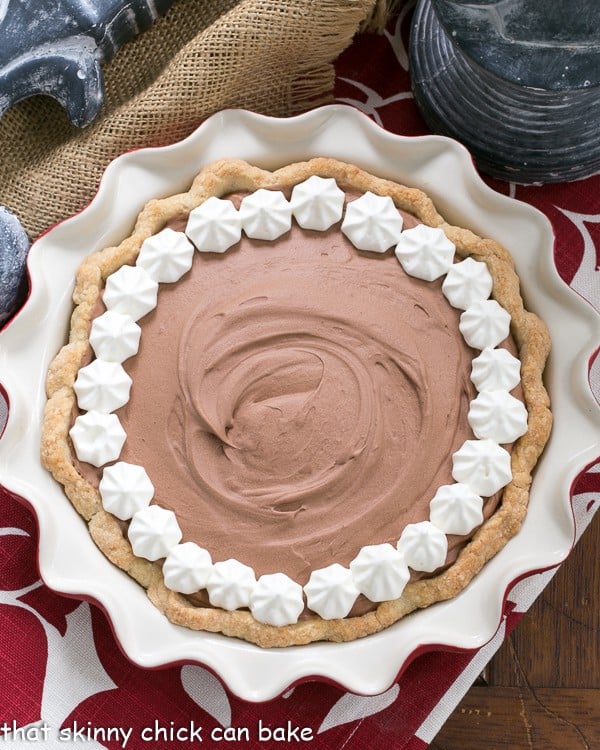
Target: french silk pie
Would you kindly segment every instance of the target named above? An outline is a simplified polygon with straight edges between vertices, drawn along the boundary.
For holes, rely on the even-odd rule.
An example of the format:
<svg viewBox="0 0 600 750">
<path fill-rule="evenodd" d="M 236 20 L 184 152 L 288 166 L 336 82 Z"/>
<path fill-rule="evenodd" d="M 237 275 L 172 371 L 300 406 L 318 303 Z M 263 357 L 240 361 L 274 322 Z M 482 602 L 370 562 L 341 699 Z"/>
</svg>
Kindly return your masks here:
<svg viewBox="0 0 600 750">
<path fill-rule="evenodd" d="M 220 632 L 269 647 L 325 640 L 346 641 L 377 632 L 416 609 L 456 596 L 518 530 L 526 513 L 533 470 L 550 432 L 551 418 L 542 376 L 550 341 L 543 322 L 524 308 L 511 256 L 500 244 L 445 222 L 426 193 L 369 174 L 354 166 L 323 157 L 268 172 L 238 160 L 223 160 L 203 168 L 187 193 L 148 202 L 129 237 L 86 258 L 77 274 L 69 340 L 50 365 L 42 444 L 42 461 L 62 485 L 102 553 L 146 588 L 150 600 L 174 623 L 194 629 Z"/>
</svg>

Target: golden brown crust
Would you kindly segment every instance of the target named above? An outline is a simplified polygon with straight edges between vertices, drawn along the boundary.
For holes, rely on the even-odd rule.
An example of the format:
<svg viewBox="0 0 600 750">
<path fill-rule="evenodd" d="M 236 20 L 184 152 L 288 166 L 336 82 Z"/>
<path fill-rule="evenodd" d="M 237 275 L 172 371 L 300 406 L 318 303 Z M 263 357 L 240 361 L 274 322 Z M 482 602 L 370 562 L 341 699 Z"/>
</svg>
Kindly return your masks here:
<svg viewBox="0 0 600 750">
<path fill-rule="evenodd" d="M 43 463 L 63 487 L 76 510 L 86 519 L 93 539 L 107 557 L 146 588 L 150 600 L 175 624 L 242 638 L 265 648 L 302 644 L 318 640 L 349 641 L 383 629 L 414 610 L 456 596 L 519 529 L 526 512 L 533 469 L 548 438 L 552 420 L 542 374 L 551 344 L 545 325 L 536 316 L 524 309 L 512 257 L 500 244 L 445 222 L 425 192 L 372 176 L 357 167 L 327 158 L 317 158 L 268 172 L 238 160 L 220 160 L 200 171 L 188 192 L 148 203 L 139 215 L 133 233 L 120 244 L 89 255 L 78 270 L 69 340 L 50 366 L 47 382 L 48 401 L 45 412 L 41 450 Z M 454 564 L 439 575 L 408 584 L 400 598 L 380 604 L 375 611 L 358 617 L 327 621 L 315 615 L 290 626 L 276 627 L 259 623 L 247 612 L 194 606 L 187 598 L 166 588 L 159 564 L 136 558 L 119 522 L 103 509 L 98 491 L 83 479 L 74 466 L 68 434 L 75 402 L 73 384 L 79 369 L 89 358 L 88 334 L 93 310 L 106 278 L 123 264 L 134 261 L 144 240 L 164 227 L 169 220 L 185 215 L 212 195 L 220 196 L 237 191 L 253 191 L 261 187 L 290 187 L 314 174 L 335 178 L 341 187 L 391 196 L 396 206 L 413 214 L 424 224 L 442 228 L 456 246 L 458 255 L 486 261 L 494 280 L 493 296 L 512 316 L 511 330 L 521 358 L 523 396 L 529 415 L 528 432 L 515 443 L 511 456 L 513 479 L 504 490 L 502 504 L 465 547 Z"/>
</svg>

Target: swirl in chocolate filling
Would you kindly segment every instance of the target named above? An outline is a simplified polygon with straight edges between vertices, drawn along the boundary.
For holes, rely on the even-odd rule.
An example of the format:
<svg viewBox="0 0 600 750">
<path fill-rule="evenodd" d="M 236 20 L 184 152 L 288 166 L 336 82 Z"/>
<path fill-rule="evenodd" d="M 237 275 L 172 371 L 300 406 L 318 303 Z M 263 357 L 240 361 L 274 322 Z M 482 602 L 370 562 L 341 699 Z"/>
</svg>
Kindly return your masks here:
<svg viewBox="0 0 600 750">
<path fill-rule="evenodd" d="M 128 436 L 120 459 L 145 467 L 156 489 L 155 502 L 175 511 L 185 537 L 207 548 L 215 561 L 233 557 L 254 568 L 257 575 L 280 570 L 304 585 L 312 570 L 337 562 L 347 566 L 363 545 L 396 542 L 406 524 L 429 518 L 429 502 L 440 485 L 451 482 L 451 456 L 472 434 L 465 416 L 475 392 L 469 377 L 473 353 L 458 331 L 459 312 L 449 305 L 437 282 L 424 282 L 406 275 L 391 251 L 382 255 L 357 251 L 335 226 L 326 232 L 304 231 L 294 224 L 290 232 L 275 242 L 261 242 L 245 238 L 223 255 L 198 253 L 190 272 L 175 285 L 161 285 L 157 308 L 141 320 L 143 331 L 140 353 L 124 364 L 133 381 L 130 402 L 117 412 Z M 455 558 L 461 539 L 450 537 L 449 562 Z M 486 501 L 486 517 L 492 512 L 498 498 Z M 407 214 L 405 227 L 415 223 Z"/>
<path fill-rule="evenodd" d="M 445 223 L 426 194 L 370 175 L 355 167 L 329 159 L 317 159 L 268 173 L 243 162 L 225 159 L 203 169 L 188 192 L 149 202 L 138 217 L 133 233 L 114 248 L 105 248 L 86 259 L 78 270 L 70 337 L 49 367 L 41 453 L 43 463 L 61 484 L 103 553 L 147 589 L 150 600 L 175 624 L 240 637 L 269 648 L 325 640 L 352 640 L 380 630 L 420 607 L 455 596 L 519 528 L 526 511 L 531 473 L 550 432 L 551 416 L 541 376 L 550 344 L 544 324 L 523 306 L 511 258 L 501 245 Z M 108 368 L 86 367 L 103 337 L 109 343 L 121 330 L 114 316 L 108 331 L 92 321 L 104 312 L 103 291 L 106 280 L 108 307 L 138 305 L 121 282 L 127 278 L 144 286 L 144 310 L 155 304 L 156 283 L 146 284 L 144 242 L 162 243 L 162 228 L 185 231 L 189 212 L 207 201 L 227 194 L 237 208 L 243 196 L 264 187 L 291 193 L 292 187 L 317 174 L 334 178 L 350 201 L 369 192 L 392 196 L 408 230 L 423 221 L 425 262 L 440 249 L 428 228 L 441 227 L 451 246 L 442 248 L 445 270 L 455 245 L 455 261 L 484 260 L 493 284 L 492 297 L 469 322 L 484 325 L 491 307 L 504 311 L 498 335 L 506 335 L 509 316 L 512 335 L 498 345 L 515 354 L 500 390 L 516 383 L 515 362 L 522 380 L 510 393 L 526 403 L 526 426 L 521 408 L 507 398 L 483 402 L 470 379 L 475 346 L 490 346 L 465 329 L 448 280 L 422 281 L 404 272 L 408 252 L 360 252 L 340 230 L 340 223 L 323 232 L 302 230 L 296 213 L 290 230 L 273 242 L 252 241 L 253 226 L 244 223 L 242 241 L 228 248 L 218 241 L 212 252 L 193 252 L 180 235 L 177 254 L 183 275 L 178 281 L 162 267 L 157 307 L 139 320 L 142 332 L 139 353 L 120 345 L 106 357 L 121 357 L 132 384 L 129 401 L 111 415 L 99 414 L 79 403 L 79 393 L 115 385 L 103 382 Z M 447 542 L 426 518 L 446 529 L 467 530 L 480 520 L 478 496 L 465 523 L 440 517 L 441 489 L 456 489 L 451 472 L 468 477 L 469 447 L 502 455 L 502 481 L 507 476 L 506 453 L 494 441 L 520 434 L 511 458 L 512 482 L 485 484 L 487 491 L 504 486 L 494 497 L 484 498 L 483 524 L 462 536 L 447 534 Z M 137 494 L 136 476 L 144 476 L 158 508 L 139 510 L 146 551 L 126 521 L 131 511 L 117 508 L 99 483 L 113 474 L 76 458 L 77 452 L 98 464 L 112 457 L 124 463 L 115 494 Z M 302 603 L 300 585 L 333 562 L 353 568 L 346 571 L 372 601 L 361 594 L 345 618 L 356 588 L 331 612 L 313 597 L 317 575 L 304 590 L 312 608 L 296 622 Z M 173 545 L 180 535 L 208 550 L 215 564 L 233 557 L 238 563 L 210 567 L 182 587 L 171 579 Z M 416 568 L 401 596 L 361 578 L 364 553 L 377 552 Z M 249 574 L 243 598 L 215 598 L 216 607 L 205 607 L 215 592 L 215 580 L 224 568 Z M 414 555 L 407 534 L 419 530 L 435 535 L 436 552 L 425 561 Z M 265 585 L 276 596 L 274 580 L 288 587 L 275 614 L 264 613 Z M 164 545 L 153 511 L 165 512 L 173 526 Z M 248 594 L 252 572 L 288 574 L 261 579 Z M 168 266 L 176 260 L 169 246 L 154 248 Z M 111 418 L 116 434 L 96 433 L 105 416 Z M 365 570 L 381 583 L 389 572 L 378 565 Z M 478 356 L 478 388 L 491 362 Z M 209 249 L 220 229 L 213 226 L 213 237 L 191 234 Z M 85 443 L 70 427 L 85 420 Z M 509 406 L 519 424 L 506 428 Z M 156 554 L 168 552 L 167 571 Z M 467 269 L 462 263 L 451 271 L 454 278 Z M 120 289 L 107 283 L 119 272 Z M 126 386 L 130 380 L 121 370 L 117 375 Z"/>
</svg>

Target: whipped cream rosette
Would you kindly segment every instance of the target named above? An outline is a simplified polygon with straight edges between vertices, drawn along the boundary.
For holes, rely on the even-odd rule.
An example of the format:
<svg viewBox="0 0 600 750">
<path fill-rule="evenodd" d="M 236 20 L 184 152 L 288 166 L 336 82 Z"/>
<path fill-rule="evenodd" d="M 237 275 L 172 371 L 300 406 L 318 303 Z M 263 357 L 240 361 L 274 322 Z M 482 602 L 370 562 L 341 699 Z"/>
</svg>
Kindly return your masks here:
<svg viewBox="0 0 600 750">
<path fill-rule="evenodd" d="M 215 562 L 206 584 L 211 604 L 221 607 L 227 610 L 233 610 L 243 607 L 248 607 L 257 582 L 254 572 L 250 567 L 234 559 Z"/>
<path fill-rule="evenodd" d="M 360 250 L 382 253 L 398 241 L 401 235 L 403 221 L 389 196 L 378 196 L 368 191 L 353 201 L 347 207 L 341 227 L 341 231 L 348 237 L 354 246 Z"/>
<path fill-rule="evenodd" d="M 428 281 L 433 281 L 448 272 L 451 268 L 455 252 L 455 247 L 440 228 L 434 228 L 421 224 L 403 232 L 398 241 L 395 252 L 398 259 L 405 271 L 412 276 Z"/>
<path fill-rule="evenodd" d="M 521 362 L 505 349 L 484 348 L 478 356 L 473 359 L 471 378 L 478 391 L 501 390 L 509 391 L 517 387 L 520 381 Z"/>
<path fill-rule="evenodd" d="M 213 569 L 211 554 L 205 549 L 193 542 L 185 542 L 178 544 L 169 550 L 162 569 L 166 586 L 173 591 L 188 594 L 192 594 L 206 587 Z"/>
<path fill-rule="evenodd" d="M 445 564 L 448 546 L 446 534 L 430 521 L 422 521 L 417 523 L 407 525 L 403 531 L 397 544 L 397 548 L 408 565 L 415 570 L 428 572 L 430 573 Z"/>
<path fill-rule="evenodd" d="M 121 520 L 128 520 L 139 510 L 148 506 L 154 495 L 154 488 L 146 471 L 143 467 L 120 461 L 105 468 L 98 487 L 104 509 L 111 513 Z"/>
<path fill-rule="evenodd" d="M 188 193 L 155 201 L 140 214 L 134 233 L 115 250 L 102 280 L 82 278 L 79 283 L 96 284 L 96 301 L 75 314 L 72 342 L 87 341 L 85 350 L 68 343 L 51 368 L 51 382 L 68 382 L 67 390 L 51 388 L 41 456 L 76 504 L 81 487 L 97 503 L 91 515 L 94 538 L 113 560 L 139 559 L 159 573 L 149 577 L 142 566 L 126 568 L 144 585 L 152 578 L 151 599 L 174 623 L 245 638 L 263 646 L 299 644 L 321 639 L 348 640 L 367 635 L 411 612 L 459 591 L 518 528 L 526 508 L 525 485 L 549 432 L 550 418 L 541 376 L 549 344 L 543 324 L 523 308 L 510 258 L 500 246 L 444 221 L 427 195 L 330 159 L 317 159 L 268 172 L 231 159 L 206 167 Z"/>
<path fill-rule="evenodd" d="M 374 602 L 379 602 L 398 598 L 402 593 L 409 579 L 408 567 L 402 554 L 395 549 L 392 545 L 385 543 L 376 545 L 369 545 L 362 547 L 359 553 L 350 563 L 350 568 L 356 588 L 369 599 Z"/>
<path fill-rule="evenodd" d="M 491 439 L 483 440 L 468 440 L 453 455 L 453 468 L 452 475 L 456 481 L 465 484 L 478 494 L 484 496 L 491 496 L 507 485 L 512 478 L 511 462 L 509 452 Z"/>
<path fill-rule="evenodd" d="M 185 230 L 188 237 L 200 252 L 224 252 L 240 240 L 242 228 L 242 218 L 230 201 L 221 199 L 216 196 L 212 196 L 190 212 Z"/>
<path fill-rule="evenodd" d="M 483 439 L 488 438 L 498 443 L 511 443 L 527 431 L 527 411 L 522 402 L 504 390 L 481 391 L 471 403 L 468 415 L 468 420 L 476 437 Z"/>
<path fill-rule="evenodd" d="M 446 534 L 466 535 L 479 526 L 483 521 L 483 499 L 467 484 L 458 482 L 448 485 L 444 485 L 439 488 L 430 503 L 430 521 Z"/>
<path fill-rule="evenodd" d="M 166 557 L 169 553 L 181 540 L 182 534 L 174 513 L 157 505 L 152 505 L 135 512 L 128 528 L 128 537 L 135 555 L 153 561 Z"/>
<path fill-rule="evenodd" d="M 296 623 L 304 608 L 303 590 L 301 586 L 284 574 L 280 573 L 263 574 L 258 580 L 251 594 L 249 604 L 250 610 L 257 621 L 274 626 L 282 626 Z"/>
<path fill-rule="evenodd" d="M 290 229 L 292 217 L 292 207 L 285 197 L 282 192 L 263 189 L 259 189 L 243 199 L 239 211 L 243 230 L 248 237 L 261 240 L 275 240 Z"/>
<path fill-rule="evenodd" d="M 90 331 L 89 338 L 90 344 L 96 357 L 105 361 L 121 363 L 138 352 L 141 333 L 141 328 L 131 317 L 113 310 L 108 310 L 93 320 Z"/>
<path fill-rule="evenodd" d="M 335 619 L 342 618 L 348 615 L 360 593 L 351 570 L 342 566 L 338 563 L 333 563 L 325 568 L 312 571 L 308 582 L 304 587 L 308 607 L 324 619 Z"/>
<path fill-rule="evenodd" d="M 469 346 L 479 349 L 498 346 L 508 336 L 510 324 L 510 315 L 495 299 L 477 301 L 472 304 L 461 314 L 459 328 Z"/>
<path fill-rule="evenodd" d="M 103 297 L 103 302 L 109 310 L 115 311 L 130 316 L 135 322 L 152 310 L 157 305 L 158 282 L 153 279 L 143 267 L 124 265 L 107 279 Z"/>
<path fill-rule="evenodd" d="M 461 261 L 448 266 L 442 286 L 442 291 L 452 306 L 465 310 L 474 303 L 488 299 L 492 291 L 493 279 L 486 264 L 468 257 Z"/>
<path fill-rule="evenodd" d="M 294 187 L 291 194 L 290 204 L 294 218 L 302 228 L 320 231 L 325 231 L 342 218 L 345 200 L 345 194 L 337 185 L 333 178 L 327 179 L 314 175 Z"/>
<path fill-rule="evenodd" d="M 69 435 L 73 444 L 78 459 L 98 467 L 118 458 L 126 438 L 126 434 L 117 415 L 96 411 L 89 411 L 77 417 L 69 431 Z"/>
<path fill-rule="evenodd" d="M 145 269 L 151 278 L 157 282 L 166 283 L 173 283 L 179 280 L 191 267 L 195 248 L 184 233 L 175 231 L 168 227 L 146 239 L 142 244 L 137 260 L 136 265 Z"/>
<path fill-rule="evenodd" d="M 86 366 L 80 369 L 73 387 L 76 394 L 79 407 L 87 411 L 97 411 L 105 413 L 111 413 L 128 402 L 132 380 L 119 363 L 96 359 Z"/>
</svg>

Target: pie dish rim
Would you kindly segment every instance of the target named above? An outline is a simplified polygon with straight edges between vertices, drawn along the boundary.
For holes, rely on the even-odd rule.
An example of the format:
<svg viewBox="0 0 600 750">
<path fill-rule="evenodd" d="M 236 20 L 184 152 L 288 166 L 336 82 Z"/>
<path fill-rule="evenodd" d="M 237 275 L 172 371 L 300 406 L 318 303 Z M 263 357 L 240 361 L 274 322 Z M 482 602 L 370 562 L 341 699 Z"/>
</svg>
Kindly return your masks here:
<svg viewBox="0 0 600 750">
<path fill-rule="evenodd" d="M 335 105 L 283 120 L 235 110 L 213 116 L 183 142 L 158 149 L 147 149 L 122 156 L 108 167 L 97 197 L 82 213 L 56 226 L 32 247 L 29 266 L 33 290 L 25 308 L 2 333 L 7 352 L 20 332 L 48 322 L 46 304 L 66 308 L 70 289 L 55 298 L 51 295 L 47 276 L 53 266 L 42 256 L 59 242 L 76 243 L 82 224 L 92 215 L 100 222 L 116 203 L 111 191 L 119 182 L 123 188 L 127 172 L 145 184 L 156 165 L 197 159 L 190 172 L 209 159 L 207 153 L 216 141 L 230 150 L 235 142 L 236 156 L 264 162 L 272 159 L 273 139 L 287 155 L 279 163 L 327 148 L 338 158 L 362 146 L 361 164 L 377 173 L 376 161 L 388 165 L 389 153 L 410 163 L 416 149 L 425 165 L 425 179 L 433 179 L 427 174 L 428 164 L 454 166 L 458 191 L 478 204 L 492 203 L 492 213 L 508 213 L 512 220 L 524 221 L 532 233 L 526 255 L 517 262 L 530 271 L 538 264 L 542 288 L 525 290 L 537 305 L 554 297 L 562 302 L 564 316 L 574 315 L 588 323 L 586 335 L 570 346 L 576 360 L 575 379 L 576 398 L 566 406 L 558 401 L 559 428 L 566 431 L 565 409 L 577 409 L 580 435 L 568 436 L 576 441 L 559 481 L 552 475 L 550 481 L 557 487 L 547 548 L 536 546 L 529 554 L 516 543 L 519 558 L 515 565 L 493 572 L 488 616 L 467 632 L 436 631 L 431 623 L 423 622 L 419 611 L 419 637 L 405 633 L 398 637 L 396 624 L 382 634 L 348 644 L 317 644 L 265 652 L 242 642 L 207 634 L 201 647 L 186 640 L 177 627 L 171 626 L 165 648 L 140 637 L 131 616 L 121 612 L 109 585 L 99 592 L 88 578 L 67 573 L 61 560 L 58 529 L 44 496 L 53 485 L 10 470 L 10 459 L 18 452 L 8 444 L 24 435 L 40 416 L 42 383 L 34 381 L 35 405 L 26 407 L 22 389 L 9 379 L 4 385 L 10 405 L 9 423 L 0 447 L 0 481 L 10 490 L 30 501 L 40 525 L 40 567 L 44 580 L 55 590 L 98 601 L 108 614 L 122 648 L 133 661 L 146 667 L 185 662 L 203 663 L 218 674 L 236 695 L 251 700 L 267 700 L 301 679 L 318 678 L 334 682 L 358 693 L 371 694 L 384 691 L 416 654 L 435 646 L 450 649 L 477 648 L 489 640 L 498 628 L 505 594 L 511 583 L 529 573 L 556 565 L 566 557 L 573 542 L 573 520 L 568 493 L 578 473 L 594 459 L 589 408 L 591 402 L 586 367 L 593 353 L 591 334 L 598 331 L 597 317 L 591 308 L 565 286 L 548 262 L 551 257 L 551 230 L 546 218 L 531 207 L 491 191 L 476 174 L 466 150 L 454 142 L 438 136 L 407 138 L 388 133 L 350 107 Z M 47 365 L 58 337 L 12 354 L 18 372 L 19 354 Z M 549 457 L 565 447 L 556 428 L 537 473 L 547 481 Z M 552 361 L 548 378 L 552 383 L 573 382 L 571 368 Z M 107 235 L 117 238 L 118 229 L 103 226 L 98 245 L 110 244 Z M 462 595 L 435 608 L 440 616 L 448 617 L 447 606 L 465 599 Z M 551 331 L 565 338 L 564 325 L 552 319 Z M 334 136 L 338 127 L 344 127 L 344 143 Z M 123 577 L 117 570 L 115 576 L 108 575 L 114 585 Z M 391 645 L 394 659 L 382 658 L 382 650 L 388 653 Z M 100 562 L 89 561 L 92 569 Z M 65 526 L 73 528 L 73 518 Z"/>
</svg>

